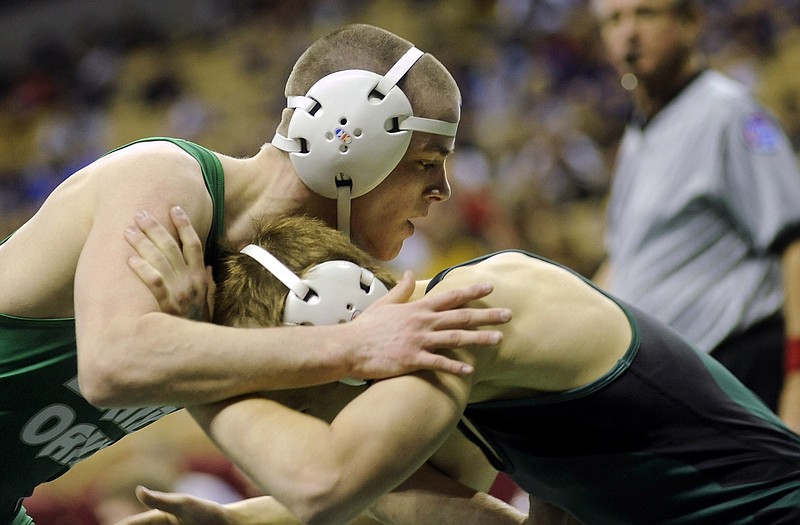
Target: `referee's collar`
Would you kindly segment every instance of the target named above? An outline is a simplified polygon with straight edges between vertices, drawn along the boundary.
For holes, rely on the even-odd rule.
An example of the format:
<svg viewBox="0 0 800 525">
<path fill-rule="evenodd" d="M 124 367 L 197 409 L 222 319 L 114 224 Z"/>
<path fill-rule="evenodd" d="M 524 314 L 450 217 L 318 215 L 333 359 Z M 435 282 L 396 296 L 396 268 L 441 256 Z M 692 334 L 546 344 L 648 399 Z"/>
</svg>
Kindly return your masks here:
<svg viewBox="0 0 800 525">
<path fill-rule="evenodd" d="M 664 103 L 660 109 L 652 115 L 648 116 L 638 110 L 636 106 L 633 106 L 629 120 L 630 125 L 636 126 L 642 130 L 652 121 L 654 117 L 669 105 L 691 84 L 700 76 L 709 70 L 706 66 L 699 69 L 687 78 L 686 81 L 679 85 L 665 97 Z"/>
</svg>

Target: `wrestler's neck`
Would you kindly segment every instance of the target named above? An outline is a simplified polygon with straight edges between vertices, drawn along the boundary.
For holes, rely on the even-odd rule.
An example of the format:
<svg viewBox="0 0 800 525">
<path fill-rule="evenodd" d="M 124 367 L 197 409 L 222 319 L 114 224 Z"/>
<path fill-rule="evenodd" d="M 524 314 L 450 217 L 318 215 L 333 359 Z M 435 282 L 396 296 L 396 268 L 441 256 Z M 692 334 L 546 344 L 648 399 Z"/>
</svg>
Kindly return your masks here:
<svg viewBox="0 0 800 525">
<path fill-rule="evenodd" d="M 335 201 L 324 198 L 312 192 L 302 181 L 296 173 L 287 154 L 268 144 L 263 146 L 256 156 L 246 159 L 236 159 L 224 164 L 225 172 L 225 239 L 235 244 L 239 241 L 249 239 L 252 233 L 253 219 L 263 217 L 275 217 L 283 215 L 305 215 L 319 218 L 333 225 L 335 220 Z"/>
</svg>

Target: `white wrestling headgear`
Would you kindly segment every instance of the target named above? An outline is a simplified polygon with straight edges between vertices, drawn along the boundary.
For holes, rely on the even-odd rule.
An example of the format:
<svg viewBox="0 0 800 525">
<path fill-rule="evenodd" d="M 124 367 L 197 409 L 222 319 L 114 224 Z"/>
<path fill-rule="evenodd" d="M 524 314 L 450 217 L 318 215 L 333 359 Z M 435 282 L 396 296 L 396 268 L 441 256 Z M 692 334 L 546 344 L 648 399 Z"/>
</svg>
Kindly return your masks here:
<svg viewBox="0 0 800 525">
<path fill-rule="evenodd" d="M 240 251 L 257 261 L 289 289 L 285 302 L 283 320 L 284 324 L 307 325 L 328 325 L 349 322 L 370 305 L 388 293 L 387 287 L 368 270 L 351 262 L 339 260 L 322 262 L 305 272 L 301 278 L 264 248 L 251 243 Z M 363 385 L 367 381 L 351 378 L 344 378 L 340 382 L 353 386 Z"/>
<path fill-rule="evenodd" d="M 339 71 L 326 76 L 316 82 L 304 96 L 289 96 L 287 107 L 295 110 L 289 122 L 287 137 L 276 133 L 272 141 L 273 146 L 287 152 L 298 175 L 311 190 L 325 197 L 338 199 L 338 229 L 349 236 L 350 222 L 350 200 L 371 191 L 397 166 L 407 150 L 413 130 L 455 138 L 458 123 L 413 116 L 412 106 L 403 92 L 396 84 L 425 53 L 412 46 L 384 76 L 369 71 L 356 69 Z"/>
</svg>

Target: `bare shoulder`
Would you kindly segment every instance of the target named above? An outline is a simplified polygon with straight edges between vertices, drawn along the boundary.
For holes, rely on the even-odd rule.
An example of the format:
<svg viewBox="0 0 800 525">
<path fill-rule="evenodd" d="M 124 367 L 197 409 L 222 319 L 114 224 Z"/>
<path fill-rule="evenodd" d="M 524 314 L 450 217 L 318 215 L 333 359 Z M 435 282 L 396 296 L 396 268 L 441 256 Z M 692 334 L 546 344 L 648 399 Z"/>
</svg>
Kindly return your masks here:
<svg viewBox="0 0 800 525">
<path fill-rule="evenodd" d="M 124 178 L 131 177 L 141 182 L 142 178 L 154 176 L 162 177 L 166 173 L 175 178 L 196 180 L 196 174 L 201 170 L 198 162 L 187 152 L 173 143 L 165 141 L 147 141 L 133 144 L 117 150 L 95 161 L 89 168 L 93 172 L 102 172 L 104 177 Z"/>
<path fill-rule="evenodd" d="M 208 192 L 200 164 L 193 156 L 174 144 L 164 141 L 153 141 L 134 144 L 113 152 L 97 161 L 91 166 L 97 197 L 94 215 L 95 219 L 105 217 L 121 217 L 123 224 L 128 224 L 136 211 L 143 210 L 156 216 L 165 226 L 169 226 L 168 212 L 171 207 L 179 205 L 185 209 L 203 239 L 202 231 L 209 229 L 213 211 L 211 198 Z"/>
<path fill-rule="evenodd" d="M 0 312 L 36 317 L 60 317 L 73 315 L 73 284 L 79 259 L 90 260 L 87 255 L 93 255 L 100 267 L 110 267 L 109 258 L 118 262 L 122 272 L 128 270 L 124 267 L 128 249 L 122 234 L 139 209 L 153 212 L 163 223 L 167 223 L 170 206 L 181 205 L 189 212 L 198 231 L 209 228 L 212 214 L 210 199 L 197 161 L 175 145 L 162 141 L 135 144 L 104 156 L 69 177 L 52 192 L 34 216 L 18 230 L 0 249 Z"/>
<path fill-rule="evenodd" d="M 525 304 L 551 299 L 554 294 L 560 296 L 567 292 L 580 294 L 590 298 L 595 297 L 602 300 L 602 295 L 597 293 L 587 282 L 575 273 L 557 264 L 516 251 L 508 251 L 494 254 L 474 264 L 458 267 L 450 271 L 440 285 L 448 289 L 480 282 L 491 282 L 494 286 L 494 291 L 486 300 L 488 305 L 510 307 L 514 304 L 521 303 Z"/>
<path fill-rule="evenodd" d="M 493 283 L 494 291 L 484 300 L 487 306 L 511 308 L 513 320 L 503 327 L 504 339 L 494 366 L 493 386 L 551 391 L 574 388 L 594 380 L 606 373 L 627 350 L 631 339 L 631 327 L 626 314 L 618 304 L 576 273 L 557 264 L 518 252 L 504 252 L 492 256 L 476 264 L 455 269 L 442 281 L 452 287 L 486 281 Z"/>
</svg>

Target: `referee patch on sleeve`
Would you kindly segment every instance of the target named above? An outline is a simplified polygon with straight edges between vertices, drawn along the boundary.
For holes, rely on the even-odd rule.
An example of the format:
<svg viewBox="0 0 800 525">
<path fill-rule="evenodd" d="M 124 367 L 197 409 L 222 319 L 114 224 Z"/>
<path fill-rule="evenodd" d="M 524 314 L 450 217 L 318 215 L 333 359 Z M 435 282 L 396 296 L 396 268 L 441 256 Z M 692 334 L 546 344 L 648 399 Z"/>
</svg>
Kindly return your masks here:
<svg viewBox="0 0 800 525">
<path fill-rule="evenodd" d="M 780 130 L 773 120 L 763 113 L 755 113 L 747 116 L 744 120 L 743 132 L 746 146 L 751 150 L 760 153 L 771 153 L 777 151 L 779 146 L 781 133 Z"/>
</svg>

